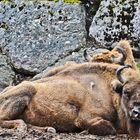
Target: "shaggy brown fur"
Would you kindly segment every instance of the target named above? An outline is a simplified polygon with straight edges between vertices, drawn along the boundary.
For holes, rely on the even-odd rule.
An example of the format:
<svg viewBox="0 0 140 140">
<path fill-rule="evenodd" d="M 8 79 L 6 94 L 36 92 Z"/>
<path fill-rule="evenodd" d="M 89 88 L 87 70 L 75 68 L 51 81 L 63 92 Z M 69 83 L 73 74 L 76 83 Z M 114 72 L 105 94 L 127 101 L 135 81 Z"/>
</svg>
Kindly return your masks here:
<svg viewBox="0 0 140 140">
<path fill-rule="evenodd" d="M 0 96 L 0 125 L 4 127 L 8 127 L 12 125 L 11 120 L 22 119 L 28 124 L 42 127 L 49 126 L 54 127 L 57 131 L 74 132 L 83 130 L 88 129 L 90 133 L 99 135 L 103 135 L 114 134 L 119 131 L 123 132 L 127 132 L 127 119 L 124 112 L 123 108 L 120 106 L 121 96 L 112 91 L 110 84 L 112 80 L 116 78 L 115 71 L 120 67 L 119 65 L 104 63 L 86 63 L 82 64 L 75 64 L 62 70 L 53 76 L 44 78 L 33 82 L 28 82 L 26 81 L 4 92 Z M 14 125 L 19 123 L 19 120 L 17 122 L 13 122 Z M 131 74 L 132 69 L 129 69 Z M 138 84 L 134 86 L 139 86 Z"/>
<path fill-rule="evenodd" d="M 136 65 L 132 52 L 131 47 L 128 41 L 127 40 L 123 40 L 119 42 L 116 47 L 113 47 L 115 48 L 111 51 L 108 51 L 101 53 L 98 54 L 93 56 L 94 57 L 91 57 L 89 61 L 92 62 L 103 62 L 112 63 L 116 63 L 120 64 L 120 62 L 118 60 L 119 57 L 121 57 L 121 54 L 118 52 L 117 47 L 119 47 L 123 49 L 124 49 L 125 53 L 126 51 L 127 57 L 124 63 L 124 64 L 128 64 L 132 65 L 133 70 L 134 69 L 137 69 Z"/>
<path fill-rule="evenodd" d="M 72 66 L 78 63 L 74 62 L 75 61 L 69 61 L 67 62 L 66 62 L 64 66 L 59 66 L 54 68 L 50 70 L 46 73 L 44 75 L 42 78 L 49 77 L 54 75 L 67 68 L 68 67 Z"/>
</svg>

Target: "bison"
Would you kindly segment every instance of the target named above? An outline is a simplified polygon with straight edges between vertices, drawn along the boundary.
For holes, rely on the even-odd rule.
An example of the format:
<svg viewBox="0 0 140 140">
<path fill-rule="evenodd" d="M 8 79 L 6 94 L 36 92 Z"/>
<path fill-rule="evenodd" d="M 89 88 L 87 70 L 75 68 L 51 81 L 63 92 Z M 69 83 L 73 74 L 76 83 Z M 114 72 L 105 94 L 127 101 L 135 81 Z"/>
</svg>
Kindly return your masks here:
<svg viewBox="0 0 140 140">
<path fill-rule="evenodd" d="M 123 65 L 125 64 L 129 64 L 131 65 L 133 69 L 137 69 L 136 65 L 132 52 L 131 47 L 128 41 L 126 40 L 121 40 L 114 48 L 112 51 L 109 51 L 109 50 L 102 53 L 97 54 L 92 56 L 88 55 L 86 49 L 84 52 L 84 56 L 87 61 L 92 62 L 101 62 L 114 63 Z"/>
<path fill-rule="evenodd" d="M 48 77 L 35 81 L 25 81 L 18 85 L 7 90 L 0 95 L 0 127 L 10 127 L 17 126 L 22 132 L 22 128 L 27 129 L 25 123 L 30 125 L 28 126 L 38 126 L 38 128 L 45 128 L 54 127 L 57 131 L 62 132 L 77 132 L 87 129 L 91 134 L 102 135 L 106 135 L 120 133 L 128 133 L 139 137 L 139 113 L 140 73 L 131 68 L 125 68 L 129 66 L 119 67 L 121 66 L 116 64 L 102 63 L 91 63 L 87 63 L 79 64 L 75 64 L 59 71 L 59 72 L 52 76 Z M 126 88 L 128 90 L 131 97 L 129 99 L 125 92 Z M 118 79 L 118 81 L 113 79 Z M 117 94 L 117 92 L 121 94 Z"/>
</svg>

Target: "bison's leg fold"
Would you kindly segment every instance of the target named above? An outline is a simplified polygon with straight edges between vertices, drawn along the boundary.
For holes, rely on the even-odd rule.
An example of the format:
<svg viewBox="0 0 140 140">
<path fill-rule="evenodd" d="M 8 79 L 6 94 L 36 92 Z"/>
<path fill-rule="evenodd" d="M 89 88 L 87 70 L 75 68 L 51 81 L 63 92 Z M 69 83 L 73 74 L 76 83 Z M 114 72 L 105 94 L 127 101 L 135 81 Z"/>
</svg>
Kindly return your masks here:
<svg viewBox="0 0 140 140">
<path fill-rule="evenodd" d="M 116 130 L 111 123 L 112 122 L 110 122 L 99 117 L 95 118 L 90 121 L 89 122 L 90 127 L 89 128 L 89 132 L 93 134 L 100 135 L 111 135 L 109 134 L 113 135 L 116 134 Z"/>
<path fill-rule="evenodd" d="M 36 92 L 35 88 L 30 83 L 26 82 L 24 83 L 23 83 L 19 85 L 12 88 L 0 95 L 0 120 L 11 120 L 20 119 L 20 117 L 30 102 L 33 96 Z"/>
<path fill-rule="evenodd" d="M 56 129 L 52 127 L 43 127 L 35 126 L 28 124 L 28 128 L 31 128 L 35 130 L 36 131 L 40 131 L 43 132 L 41 131 L 47 132 L 56 133 Z"/>
<path fill-rule="evenodd" d="M 20 120 L 15 120 L 5 121 L 1 120 L 0 122 L 0 126 L 3 128 L 7 128 L 10 129 L 14 128 L 15 129 L 21 133 L 23 133 L 27 131 L 27 125 L 23 122 L 25 121 L 18 119 Z"/>
</svg>

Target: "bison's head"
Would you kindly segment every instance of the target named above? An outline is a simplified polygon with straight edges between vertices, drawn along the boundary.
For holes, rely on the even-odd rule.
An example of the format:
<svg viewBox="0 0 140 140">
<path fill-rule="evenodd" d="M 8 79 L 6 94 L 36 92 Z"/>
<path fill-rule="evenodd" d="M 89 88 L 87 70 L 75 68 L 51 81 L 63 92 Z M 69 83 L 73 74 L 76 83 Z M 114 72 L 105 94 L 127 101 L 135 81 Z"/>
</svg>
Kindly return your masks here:
<svg viewBox="0 0 140 140">
<path fill-rule="evenodd" d="M 132 70 L 129 65 L 125 65 L 127 66 L 121 66 L 121 67 L 117 69 L 116 73 L 118 80 L 112 82 L 113 88 L 113 89 L 121 95 L 121 106 L 123 110 L 124 111 L 127 118 L 128 121 L 129 119 L 129 122 L 140 122 L 140 72 L 138 71 Z"/>
<path fill-rule="evenodd" d="M 104 52 L 91 56 L 87 53 L 87 50 L 84 50 L 84 55 L 83 53 L 85 60 L 87 60 L 89 62 L 103 62 L 112 63 L 121 64 L 123 65 L 127 57 L 127 55 L 126 51 L 122 48 L 118 46 L 117 45 L 113 51 L 108 51 Z"/>
</svg>

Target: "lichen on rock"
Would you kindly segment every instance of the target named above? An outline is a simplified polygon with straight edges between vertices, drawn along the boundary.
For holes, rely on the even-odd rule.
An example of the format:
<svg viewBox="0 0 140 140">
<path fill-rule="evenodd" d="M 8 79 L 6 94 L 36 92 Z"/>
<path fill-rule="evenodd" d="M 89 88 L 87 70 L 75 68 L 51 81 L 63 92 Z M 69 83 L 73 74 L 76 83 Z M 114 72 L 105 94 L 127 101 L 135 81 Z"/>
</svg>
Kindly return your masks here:
<svg viewBox="0 0 140 140">
<path fill-rule="evenodd" d="M 0 33 L 0 46 L 4 46 L 4 52 L 8 54 L 15 69 L 20 70 L 36 73 L 40 72 L 49 66 L 53 65 L 57 61 L 71 52 L 82 46 L 85 42 L 86 33 L 85 26 L 85 11 L 83 6 L 77 3 L 70 4 L 68 3 L 60 2 L 54 3 L 56 2 L 40 1 L 23 1 L 25 0 L 18 1 L 14 0 L 6 4 L 0 3 L 1 10 L 0 18 L 0 22 L 8 24 L 8 29 L 3 29 L 3 34 Z M 4 41 L 4 45 L 3 44 Z"/>
<path fill-rule="evenodd" d="M 0 91 L 6 87 L 13 83 L 15 76 L 14 70 L 13 72 L 11 67 L 10 66 L 9 64 L 8 66 L 7 60 L 8 58 L 4 55 L 0 54 Z"/>
<path fill-rule="evenodd" d="M 115 0 L 116 1 L 110 0 L 102 0 L 99 9 L 93 19 L 92 24 L 90 28 L 90 36 L 94 37 L 97 41 L 102 43 L 105 46 L 109 48 L 115 42 L 117 42 L 122 39 L 127 39 L 133 42 L 134 47 L 138 49 L 140 46 L 139 40 L 140 32 L 138 31 L 140 26 L 140 19 L 139 15 L 140 11 L 138 7 L 139 7 L 140 3 L 138 0 Z"/>
</svg>

